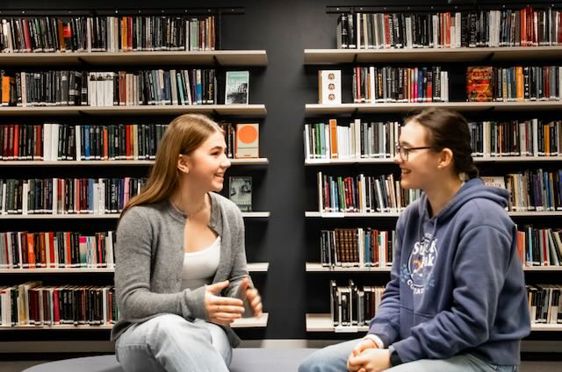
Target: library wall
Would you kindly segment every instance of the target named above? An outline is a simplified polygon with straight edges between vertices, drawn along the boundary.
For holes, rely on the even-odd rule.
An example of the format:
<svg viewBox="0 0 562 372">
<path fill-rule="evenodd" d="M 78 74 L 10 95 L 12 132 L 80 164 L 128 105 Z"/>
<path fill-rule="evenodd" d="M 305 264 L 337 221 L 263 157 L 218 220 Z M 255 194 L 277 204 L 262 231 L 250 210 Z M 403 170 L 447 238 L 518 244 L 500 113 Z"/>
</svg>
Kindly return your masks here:
<svg viewBox="0 0 562 372">
<path fill-rule="evenodd" d="M 267 51 L 268 65 L 264 68 L 250 68 L 250 103 L 264 103 L 268 112 L 260 127 L 260 156 L 269 158 L 270 165 L 264 170 L 233 169 L 230 174 L 255 176 L 253 209 L 271 211 L 271 216 L 266 222 L 246 220 L 248 261 L 270 262 L 269 272 L 255 276 L 263 295 L 265 311 L 269 312 L 269 323 L 265 331 L 259 331 L 249 337 L 272 339 L 301 339 L 318 337 L 305 331 L 305 312 L 329 312 L 329 279 L 348 280 L 344 274 L 314 275 L 305 272 L 305 262 L 316 254 L 309 247 L 317 244 L 320 229 L 325 227 L 323 220 L 305 221 L 304 210 L 317 210 L 316 169 L 305 169 L 303 151 L 303 124 L 313 121 L 306 118 L 304 108 L 306 103 L 316 103 L 318 99 L 317 66 L 304 66 L 304 48 L 335 49 L 335 29 L 337 14 L 326 14 L 326 6 L 366 5 L 364 1 L 270 0 L 207 1 L 205 7 L 243 6 L 245 14 L 224 16 L 221 25 L 221 50 L 263 49 Z M 99 8 L 108 10 L 115 6 L 115 2 L 85 0 L 79 3 L 68 0 L 39 1 L 25 0 L 4 0 L 0 10 L 21 9 L 45 9 L 54 10 Z M 121 0 L 118 9 L 169 8 L 201 8 L 204 3 L 197 1 L 162 0 L 158 2 Z M 78 169 L 66 168 L 64 176 L 110 177 L 119 174 L 120 169 Z M 339 169 L 344 172 L 372 171 L 385 174 L 395 172 L 393 166 L 368 165 L 360 168 L 353 166 Z M 349 65 L 342 68 L 343 102 L 351 102 L 351 69 Z M 465 65 L 451 64 L 450 69 L 451 86 L 463 87 Z M 396 219 L 357 222 L 341 221 L 340 227 L 380 224 L 387 230 L 392 230 Z M 359 275 L 359 282 L 384 285 L 385 276 Z M 61 172 L 53 168 L 35 168 L 34 177 L 54 177 L 51 172 Z M 361 115 L 379 120 L 402 120 L 401 114 Z M 428 1 L 392 1 L 392 7 L 426 5 Z M 2 171 L 2 177 L 21 176 L 25 169 L 13 167 Z M 10 224 L 9 230 L 24 230 L 34 222 L 21 221 Z M 61 228 L 60 222 L 46 220 L 44 229 L 56 230 Z M 520 113 L 516 115 L 504 113 L 490 119 L 496 120 L 521 117 Z M 451 100 L 460 100 L 464 92 L 451 90 Z M 72 275 L 71 281 L 97 281 L 97 277 L 81 278 Z M 109 222 L 91 222 L 102 229 L 109 229 Z M 79 227 L 82 221 L 69 221 L 65 228 Z M 130 169 L 130 176 L 144 176 L 140 169 Z M 383 1 L 368 1 L 369 6 L 388 5 Z M 448 1 L 431 1 L 436 5 L 447 5 Z M 12 275 L 7 278 L 12 281 L 23 280 Z M 485 120 L 477 115 L 472 115 L 474 120 Z M 494 169 L 484 169 L 483 173 L 493 173 Z M 556 117 L 556 111 L 544 115 Z M 8 231 L 4 226 L 0 226 L 0 231 Z M 537 113 L 524 113 L 530 117 Z"/>
</svg>

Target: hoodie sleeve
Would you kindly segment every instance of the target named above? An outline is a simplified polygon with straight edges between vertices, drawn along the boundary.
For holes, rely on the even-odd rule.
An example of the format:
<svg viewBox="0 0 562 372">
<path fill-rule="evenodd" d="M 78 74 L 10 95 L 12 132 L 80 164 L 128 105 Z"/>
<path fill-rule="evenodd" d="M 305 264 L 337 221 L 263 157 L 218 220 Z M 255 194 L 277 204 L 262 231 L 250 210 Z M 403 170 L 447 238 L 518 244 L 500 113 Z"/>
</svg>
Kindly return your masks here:
<svg viewBox="0 0 562 372">
<path fill-rule="evenodd" d="M 396 237 L 393 254 L 393 263 L 391 271 L 391 279 L 384 291 L 381 303 L 377 309 L 375 317 L 371 320 L 368 334 L 373 334 L 379 337 L 385 347 L 393 343 L 399 334 L 400 324 L 400 256 L 402 242 L 401 227 L 402 224 L 400 220 L 397 224 Z"/>
<path fill-rule="evenodd" d="M 489 339 L 490 329 L 496 316 L 499 295 L 504 283 L 509 266 L 514 256 L 511 251 L 512 241 L 510 233 L 496 226 L 484 225 L 479 225 L 465 232 L 459 243 L 453 263 L 453 274 L 456 285 L 453 291 L 453 303 L 450 310 L 440 312 L 430 320 L 411 328 L 411 336 L 392 344 L 403 362 L 408 362 L 425 358 L 434 359 L 442 359 L 450 357 L 465 349 L 477 346 Z"/>
</svg>

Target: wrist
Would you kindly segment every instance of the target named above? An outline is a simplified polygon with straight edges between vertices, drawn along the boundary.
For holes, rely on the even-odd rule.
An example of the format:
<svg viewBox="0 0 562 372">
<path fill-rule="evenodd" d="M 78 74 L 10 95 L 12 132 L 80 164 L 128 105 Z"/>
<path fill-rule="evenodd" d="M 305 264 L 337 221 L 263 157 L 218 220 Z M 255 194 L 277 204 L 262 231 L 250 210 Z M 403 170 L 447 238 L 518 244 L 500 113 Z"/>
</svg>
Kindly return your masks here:
<svg viewBox="0 0 562 372">
<path fill-rule="evenodd" d="M 393 367 L 399 365 L 403 363 L 400 357 L 395 348 L 391 345 L 390 345 L 388 349 L 389 351 L 389 358 L 390 366 Z"/>
</svg>

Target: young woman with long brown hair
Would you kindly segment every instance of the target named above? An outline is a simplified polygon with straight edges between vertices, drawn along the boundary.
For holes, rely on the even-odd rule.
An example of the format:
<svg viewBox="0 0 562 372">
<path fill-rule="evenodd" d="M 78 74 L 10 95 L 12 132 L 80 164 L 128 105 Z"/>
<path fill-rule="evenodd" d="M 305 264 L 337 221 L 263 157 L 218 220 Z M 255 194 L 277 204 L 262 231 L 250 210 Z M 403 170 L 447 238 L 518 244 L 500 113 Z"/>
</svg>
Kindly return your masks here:
<svg viewBox="0 0 562 372">
<path fill-rule="evenodd" d="M 231 164 L 225 154 L 226 147 L 223 132 L 217 124 L 205 116 L 187 114 L 178 117 L 171 122 L 162 138 L 153 168 L 146 186 L 140 194 L 131 200 L 122 213 L 117 230 L 115 282 L 120 319 L 112 331 L 112 339 L 116 340 L 116 355 L 125 371 L 228 371 L 232 353 L 231 348 L 240 342 L 230 327 L 231 323 L 242 316 L 244 309 L 242 298 L 246 297 L 256 317 L 262 314 L 261 299 L 256 289 L 252 288 L 248 274 L 244 243 L 244 226 L 241 212 L 234 203 L 216 193 L 223 188 L 225 172 Z"/>
</svg>

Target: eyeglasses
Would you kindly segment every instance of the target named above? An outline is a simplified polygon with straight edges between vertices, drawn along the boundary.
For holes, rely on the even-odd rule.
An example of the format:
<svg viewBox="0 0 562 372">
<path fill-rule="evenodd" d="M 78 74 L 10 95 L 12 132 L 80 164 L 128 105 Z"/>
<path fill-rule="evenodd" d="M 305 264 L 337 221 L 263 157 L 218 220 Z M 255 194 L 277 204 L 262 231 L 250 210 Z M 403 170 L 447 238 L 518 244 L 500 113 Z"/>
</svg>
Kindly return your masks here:
<svg viewBox="0 0 562 372">
<path fill-rule="evenodd" d="M 419 150 L 431 149 L 431 146 L 413 147 L 404 147 L 397 144 L 396 147 L 396 152 L 400 157 L 403 161 L 407 161 L 409 156 L 410 152 L 414 151 Z"/>
</svg>

